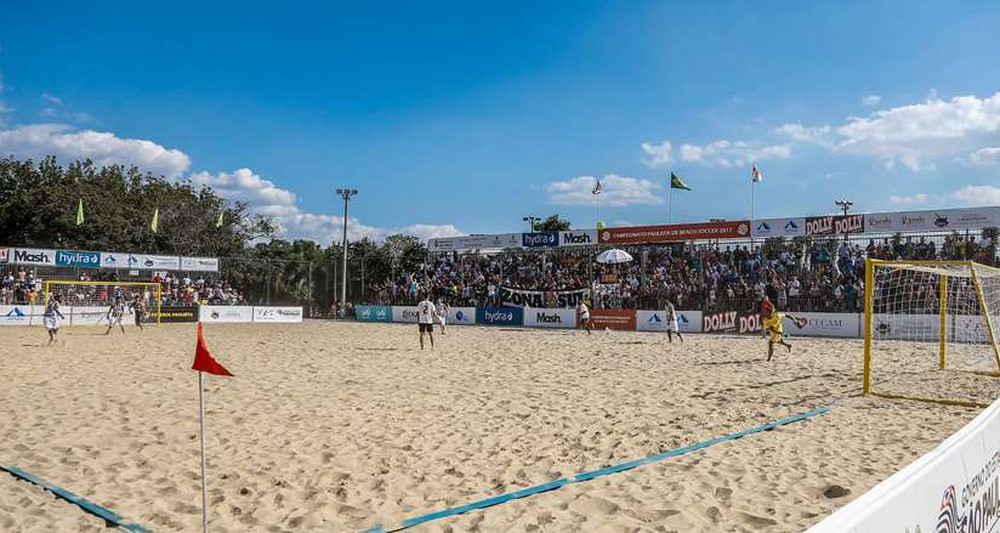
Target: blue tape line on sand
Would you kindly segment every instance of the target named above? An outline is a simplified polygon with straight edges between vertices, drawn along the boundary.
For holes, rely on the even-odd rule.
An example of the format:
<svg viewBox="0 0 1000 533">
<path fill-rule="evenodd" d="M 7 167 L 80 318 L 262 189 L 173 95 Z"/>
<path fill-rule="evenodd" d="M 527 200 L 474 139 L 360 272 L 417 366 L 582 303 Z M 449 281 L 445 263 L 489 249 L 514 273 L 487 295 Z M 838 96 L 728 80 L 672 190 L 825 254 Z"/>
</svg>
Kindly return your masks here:
<svg viewBox="0 0 1000 533">
<path fill-rule="evenodd" d="M 830 408 L 822 407 L 803 413 L 774 421 L 749 429 L 724 435 L 676 449 L 628 462 L 574 475 L 569 478 L 562 478 L 539 485 L 494 497 L 404 520 L 396 527 L 386 528 L 379 526 L 366 530 L 362 533 L 391 533 L 401 531 L 420 524 L 465 513 L 474 510 L 486 508 L 510 501 L 557 489 L 567 485 L 586 481 L 683 455 L 724 442 L 731 441 L 811 418 L 828 412 Z"/>
<path fill-rule="evenodd" d="M 73 494 L 59 487 L 12 466 L 0 466 L 0 470 L 3 470 L 16 477 L 39 486 L 51 492 L 57 496 L 78 506 L 86 512 L 103 519 L 107 523 L 137 533 L 153 533 L 141 525 L 125 523 L 123 518 L 112 511 Z"/>
</svg>

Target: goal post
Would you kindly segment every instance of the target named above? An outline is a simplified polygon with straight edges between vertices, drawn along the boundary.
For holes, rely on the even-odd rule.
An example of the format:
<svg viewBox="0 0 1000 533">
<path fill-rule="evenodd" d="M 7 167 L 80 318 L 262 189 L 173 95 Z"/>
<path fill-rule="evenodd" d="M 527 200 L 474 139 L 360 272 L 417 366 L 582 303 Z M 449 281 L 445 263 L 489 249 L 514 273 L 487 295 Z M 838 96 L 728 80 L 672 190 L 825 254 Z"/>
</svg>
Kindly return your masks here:
<svg viewBox="0 0 1000 533">
<path fill-rule="evenodd" d="M 943 388 L 946 395 L 971 391 L 988 396 L 996 393 L 996 385 L 984 385 L 957 374 L 1000 377 L 1000 354 L 995 327 L 1000 316 L 1000 269 L 969 261 L 894 261 L 866 259 L 864 290 L 864 329 L 863 394 L 912 399 L 950 404 L 984 406 L 988 403 L 939 396 Z"/>
<path fill-rule="evenodd" d="M 162 285 L 156 282 L 93 281 L 57 280 L 44 280 L 43 286 L 44 304 L 47 308 L 49 300 L 55 295 L 60 293 L 63 297 L 63 305 L 74 307 L 109 307 L 114 301 L 116 297 L 121 297 L 126 305 L 133 301 L 136 295 L 140 296 L 150 314 L 156 317 L 154 321 L 158 326 L 161 322 Z"/>
</svg>

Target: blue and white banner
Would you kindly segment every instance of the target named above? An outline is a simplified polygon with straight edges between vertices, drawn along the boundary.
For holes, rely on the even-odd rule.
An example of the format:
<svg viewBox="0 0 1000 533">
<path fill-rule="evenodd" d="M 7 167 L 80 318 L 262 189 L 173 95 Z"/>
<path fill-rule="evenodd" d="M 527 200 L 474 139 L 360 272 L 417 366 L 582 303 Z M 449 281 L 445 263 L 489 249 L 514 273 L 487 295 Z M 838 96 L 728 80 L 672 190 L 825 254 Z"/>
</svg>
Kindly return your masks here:
<svg viewBox="0 0 1000 533">
<path fill-rule="evenodd" d="M 549 328 L 572 328 L 576 327 L 577 323 L 576 309 L 557 308 L 553 309 L 547 308 L 525 308 L 523 312 L 524 314 L 524 326 L 530 327 Z"/>
<path fill-rule="evenodd" d="M 523 308 L 511 307 L 489 308 L 477 308 L 476 317 L 476 323 L 480 325 L 492 325 L 519 326 L 523 325 Z"/>
<path fill-rule="evenodd" d="M 667 331 L 669 324 L 665 310 L 638 310 L 636 313 L 636 329 L 640 331 Z M 688 310 L 679 310 L 675 312 L 677 318 L 679 331 L 683 333 L 696 333 L 701 331 L 702 317 L 703 315 L 701 311 Z"/>
<path fill-rule="evenodd" d="M 356 307 L 356 320 L 366 322 L 393 322 L 393 310 L 391 306 L 360 305 Z"/>
<path fill-rule="evenodd" d="M 559 243 L 559 234 L 556 232 L 538 232 L 534 233 L 522 233 L 522 246 L 526 248 L 547 247 L 556 247 Z"/>
<path fill-rule="evenodd" d="M 57 266 L 66 266 L 93 269 L 101 268 L 101 254 L 98 252 L 86 252 L 62 250 L 57 250 L 55 262 Z"/>
</svg>

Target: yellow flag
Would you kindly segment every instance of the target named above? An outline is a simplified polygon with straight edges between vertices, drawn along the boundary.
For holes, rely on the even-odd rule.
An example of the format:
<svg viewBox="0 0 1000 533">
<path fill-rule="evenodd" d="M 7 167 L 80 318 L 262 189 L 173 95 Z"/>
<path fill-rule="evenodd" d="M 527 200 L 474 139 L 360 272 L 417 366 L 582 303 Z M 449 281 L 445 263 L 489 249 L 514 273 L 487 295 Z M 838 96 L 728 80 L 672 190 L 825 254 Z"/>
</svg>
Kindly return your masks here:
<svg viewBox="0 0 1000 533">
<path fill-rule="evenodd" d="M 217 228 L 221 228 L 223 226 L 224 222 L 224 212 L 220 212 L 220 213 L 216 222 L 216 226 Z"/>
<path fill-rule="evenodd" d="M 84 211 L 82 201 L 82 197 L 79 201 L 76 219 L 76 225 L 79 226 L 84 223 Z"/>
<path fill-rule="evenodd" d="M 150 226 L 154 234 L 158 232 L 158 219 L 159 217 L 158 206 L 154 211 Z"/>
</svg>

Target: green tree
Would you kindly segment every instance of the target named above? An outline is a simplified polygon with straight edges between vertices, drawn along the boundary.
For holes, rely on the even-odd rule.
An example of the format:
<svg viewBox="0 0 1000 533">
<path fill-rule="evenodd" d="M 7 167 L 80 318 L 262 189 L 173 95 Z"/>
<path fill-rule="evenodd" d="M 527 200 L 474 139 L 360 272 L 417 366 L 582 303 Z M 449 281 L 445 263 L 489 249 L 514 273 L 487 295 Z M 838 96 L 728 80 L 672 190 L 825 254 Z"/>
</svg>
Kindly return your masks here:
<svg viewBox="0 0 1000 533">
<path fill-rule="evenodd" d="M 570 230 L 571 226 L 570 221 L 562 218 L 557 214 L 553 214 L 542 221 L 535 224 L 535 231 L 543 232 L 560 231 L 565 231 Z"/>
</svg>

